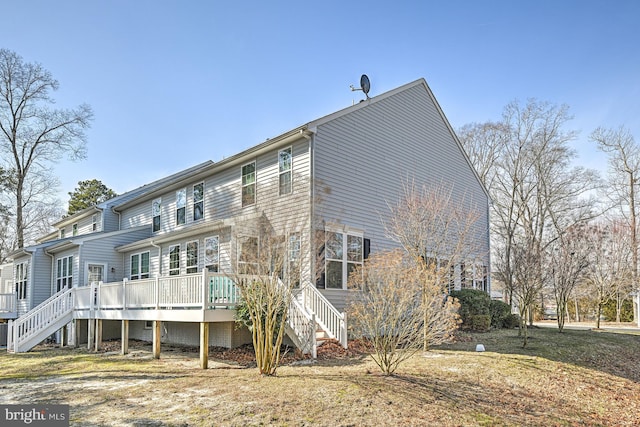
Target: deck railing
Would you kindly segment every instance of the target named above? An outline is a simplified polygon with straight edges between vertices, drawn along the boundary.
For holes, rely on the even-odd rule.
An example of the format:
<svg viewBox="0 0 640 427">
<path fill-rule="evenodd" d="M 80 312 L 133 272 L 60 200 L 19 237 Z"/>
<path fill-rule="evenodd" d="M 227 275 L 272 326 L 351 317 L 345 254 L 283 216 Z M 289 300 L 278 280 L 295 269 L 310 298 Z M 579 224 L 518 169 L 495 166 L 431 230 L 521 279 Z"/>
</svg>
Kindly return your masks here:
<svg viewBox="0 0 640 427">
<path fill-rule="evenodd" d="M 172 276 L 117 282 L 92 284 L 91 286 L 81 287 L 76 290 L 76 309 L 85 310 L 98 309 L 102 310 L 145 309 L 153 308 L 158 309 L 172 309 L 176 308 L 191 309 L 233 308 L 239 300 L 239 292 L 234 282 L 228 277 L 219 273 L 206 272 L 177 276 Z"/>
<path fill-rule="evenodd" d="M 313 313 L 315 313 L 317 323 L 326 331 L 330 338 L 337 339 L 344 348 L 347 348 L 347 336 L 346 313 L 340 313 L 311 283 L 307 282 L 302 284 L 302 291 L 303 305 Z"/>
<path fill-rule="evenodd" d="M 17 311 L 17 293 L 2 293 L 0 296 L 0 314 L 15 314 Z"/>
</svg>

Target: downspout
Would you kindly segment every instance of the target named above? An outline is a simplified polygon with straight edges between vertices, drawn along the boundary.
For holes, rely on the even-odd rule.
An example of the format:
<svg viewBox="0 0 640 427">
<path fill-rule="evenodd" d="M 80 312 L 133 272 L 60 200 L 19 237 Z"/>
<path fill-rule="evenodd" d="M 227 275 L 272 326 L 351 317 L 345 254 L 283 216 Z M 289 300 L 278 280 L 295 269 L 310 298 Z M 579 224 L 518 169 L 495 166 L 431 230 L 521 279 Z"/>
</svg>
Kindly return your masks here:
<svg viewBox="0 0 640 427">
<path fill-rule="evenodd" d="M 56 292 L 54 292 L 55 286 L 54 287 L 55 273 L 55 255 L 50 253 L 45 249 L 44 248 L 43 252 L 51 258 L 51 264 L 50 285 L 50 295 L 52 295 Z"/>
<path fill-rule="evenodd" d="M 111 206 L 111 210 L 113 213 L 118 215 L 118 230 L 122 230 L 121 225 L 121 213 L 116 210 L 115 207 L 116 206 Z M 104 216 L 103 214 L 102 223 L 102 229 L 104 232 Z"/>
</svg>

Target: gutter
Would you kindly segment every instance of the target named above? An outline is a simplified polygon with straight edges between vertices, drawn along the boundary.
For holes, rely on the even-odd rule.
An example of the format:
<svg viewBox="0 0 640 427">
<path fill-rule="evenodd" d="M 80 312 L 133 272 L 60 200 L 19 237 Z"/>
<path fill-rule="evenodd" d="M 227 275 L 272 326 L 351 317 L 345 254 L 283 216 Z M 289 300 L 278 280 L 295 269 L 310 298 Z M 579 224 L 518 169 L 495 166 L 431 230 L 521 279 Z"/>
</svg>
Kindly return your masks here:
<svg viewBox="0 0 640 427">
<path fill-rule="evenodd" d="M 151 246 L 158 249 L 158 258 L 159 262 L 158 275 L 159 277 L 162 276 L 162 250 L 161 246 L 157 245 L 154 240 L 151 240 L 150 242 Z"/>
</svg>

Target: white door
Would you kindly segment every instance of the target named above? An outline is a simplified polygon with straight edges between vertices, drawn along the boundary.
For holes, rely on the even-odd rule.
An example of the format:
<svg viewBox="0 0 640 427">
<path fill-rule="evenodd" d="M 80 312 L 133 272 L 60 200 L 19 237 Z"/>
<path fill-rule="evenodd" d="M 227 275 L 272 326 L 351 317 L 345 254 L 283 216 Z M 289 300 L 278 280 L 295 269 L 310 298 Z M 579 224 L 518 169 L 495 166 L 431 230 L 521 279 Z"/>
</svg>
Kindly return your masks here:
<svg viewBox="0 0 640 427">
<path fill-rule="evenodd" d="M 89 263 L 87 267 L 87 276 L 88 280 L 87 281 L 89 285 L 100 282 L 104 280 L 105 264 L 95 264 Z"/>
</svg>

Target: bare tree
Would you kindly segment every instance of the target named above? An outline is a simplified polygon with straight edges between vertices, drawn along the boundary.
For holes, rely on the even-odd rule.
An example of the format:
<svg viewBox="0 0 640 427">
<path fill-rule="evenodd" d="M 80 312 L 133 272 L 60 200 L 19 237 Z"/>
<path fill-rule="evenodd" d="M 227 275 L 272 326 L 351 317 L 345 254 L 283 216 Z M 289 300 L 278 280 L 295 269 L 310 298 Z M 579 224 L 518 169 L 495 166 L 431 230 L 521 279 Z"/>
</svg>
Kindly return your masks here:
<svg viewBox="0 0 640 427">
<path fill-rule="evenodd" d="M 606 194 L 611 200 L 613 205 L 618 208 L 621 214 L 627 221 L 631 239 L 630 246 L 632 258 L 632 283 L 634 288 L 638 289 L 638 205 L 639 201 L 637 194 L 640 183 L 640 147 L 629 130 L 623 127 L 616 129 L 610 129 L 598 128 L 593 131 L 590 137 L 592 141 L 596 142 L 599 149 L 609 155 L 609 176 Z"/>
<path fill-rule="evenodd" d="M 459 304 L 452 298 L 448 298 L 440 286 L 435 286 L 430 277 L 434 274 L 431 267 L 400 250 L 376 253 L 349 278 L 349 288 L 357 292 L 350 294 L 348 309 L 351 330 L 355 336 L 364 337 L 370 340 L 373 346 L 372 358 L 386 375 L 392 375 L 401 363 L 423 348 L 425 338 L 433 345 L 449 340 L 458 325 L 458 312 Z M 428 318 L 431 324 L 424 325 L 425 312 L 429 312 Z M 429 331 L 426 336 L 422 331 Z"/>
<path fill-rule="evenodd" d="M 624 238 L 627 229 L 613 223 L 599 223 L 589 228 L 587 235 L 591 246 L 589 267 L 585 283 L 589 291 L 589 295 L 596 305 L 596 328 L 600 328 L 600 323 L 603 307 L 607 301 L 616 298 L 616 293 L 624 283 L 631 282 L 633 275 L 630 267 L 629 250 Z"/>
<path fill-rule="evenodd" d="M 586 227 L 583 223 L 570 228 L 564 233 L 550 246 L 547 252 L 547 264 L 551 266 L 551 271 L 547 270 L 548 277 L 551 284 L 556 305 L 556 312 L 559 331 L 563 332 L 567 317 L 569 300 L 574 293 L 579 282 L 584 279 L 586 270 L 589 265 L 590 246 L 586 234 Z"/>
<path fill-rule="evenodd" d="M 16 246 L 23 247 L 25 242 L 25 231 L 28 225 L 25 221 L 25 212 L 34 201 L 25 192 L 25 188 L 31 178 L 36 177 L 52 162 L 58 161 L 65 155 L 72 159 L 80 159 L 85 157 L 86 136 L 85 131 L 89 126 L 92 116 L 91 108 L 84 104 L 75 109 L 55 109 L 50 106 L 55 102 L 50 93 L 58 89 L 59 83 L 40 64 L 24 62 L 22 58 L 14 52 L 0 48 L 0 150 L 6 163 L 4 167 L 12 174 L 11 190 L 14 195 Z"/>
<path fill-rule="evenodd" d="M 486 234 L 478 220 L 480 216 L 478 208 L 463 198 L 456 199 L 452 189 L 443 185 L 418 187 L 414 182 L 406 182 L 404 186 L 404 190 L 396 206 L 390 206 L 391 215 L 385 226 L 388 235 L 399 244 L 416 263 L 424 263 L 427 267 L 423 274 L 424 279 L 422 296 L 423 300 L 423 348 L 426 352 L 432 342 L 430 335 L 440 321 L 448 325 L 447 311 L 433 302 L 447 293 L 453 281 L 453 272 L 457 266 L 469 262 L 480 264 L 487 255 L 480 242 Z M 434 319 L 444 316 L 439 322 Z"/>
<path fill-rule="evenodd" d="M 545 251 L 565 229 L 592 217 L 591 203 L 585 195 L 594 187 L 595 174 L 584 169 L 571 167 L 570 162 L 575 156 L 575 152 L 569 148 L 568 142 L 575 138 L 575 131 L 565 130 L 565 126 L 571 118 L 566 105 L 557 106 L 549 103 L 530 100 L 524 105 L 514 101 L 505 107 L 500 124 L 491 123 L 481 126 L 463 128 L 474 132 L 463 132 L 461 138 L 465 148 L 472 153 L 470 157 L 479 171 L 491 171 L 482 174 L 492 198 L 492 244 L 495 276 L 502 284 L 511 304 L 520 306 L 523 319 L 533 320 L 534 303 L 541 298 L 548 266 L 543 265 Z M 490 156 L 472 155 L 479 140 L 496 147 L 497 153 Z"/>
</svg>

